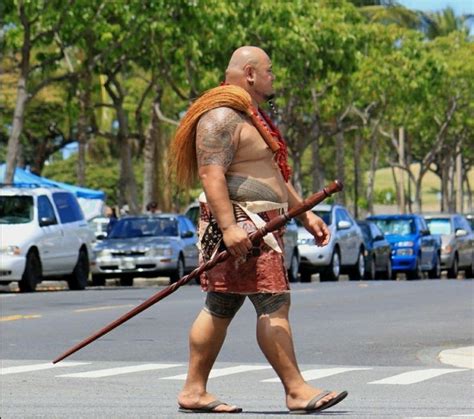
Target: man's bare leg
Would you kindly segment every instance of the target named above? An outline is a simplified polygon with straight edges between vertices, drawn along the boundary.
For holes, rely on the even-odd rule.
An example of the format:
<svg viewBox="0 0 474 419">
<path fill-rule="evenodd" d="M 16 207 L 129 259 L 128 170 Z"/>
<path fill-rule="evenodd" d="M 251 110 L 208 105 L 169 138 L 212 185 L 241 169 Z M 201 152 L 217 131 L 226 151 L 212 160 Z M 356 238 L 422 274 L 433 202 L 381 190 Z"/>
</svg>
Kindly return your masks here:
<svg viewBox="0 0 474 419">
<path fill-rule="evenodd" d="M 178 402 L 181 407 L 188 408 L 202 407 L 216 400 L 216 397 L 206 391 L 207 382 L 210 372 L 224 341 L 227 329 L 232 319 L 213 316 L 203 309 L 199 314 L 192 326 L 189 335 L 190 355 L 187 378 L 184 386 L 178 397 Z M 222 405 L 214 409 L 217 411 L 227 411 L 235 409 L 236 406 Z"/>
<path fill-rule="evenodd" d="M 285 304 L 274 313 L 261 315 L 258 319 L 257 324 L 257 340 L 262 351 L 280 378 L 284 387 L 286 395 L 286 404 L 289 409 L 295 409 L 304 408 L 312 398 L 322 391 L 307 384 L 304 380 L 299 370 L 296 359 L 290 325 L 288 317 L 289 313 L 289 304 Z M 335 397 L 338 393 L 331 393 L 317 402 L 316 406 L 319 406 Z"/>
</svg>

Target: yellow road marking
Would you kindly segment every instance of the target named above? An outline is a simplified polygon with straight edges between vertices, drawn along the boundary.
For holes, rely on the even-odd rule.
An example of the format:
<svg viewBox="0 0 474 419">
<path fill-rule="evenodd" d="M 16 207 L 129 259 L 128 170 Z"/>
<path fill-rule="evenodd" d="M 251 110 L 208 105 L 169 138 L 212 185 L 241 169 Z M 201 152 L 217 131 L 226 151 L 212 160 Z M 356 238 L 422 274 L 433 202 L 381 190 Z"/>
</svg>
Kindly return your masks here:
<svg viewBox="0 0 474 419">
<path fill-rule="evenodd" d="M 33 314 L 31 315 L 13 315 L 0 317 L 0 322 L 9 321 L 19 320 L 24 319 L 28 319 L 41 318 L 42 316 L 37 314 Z"/>
<path fill-rule="evenodd" d="M 77 313 L 84 312 L 88 312 L 113 309 L 119 308 L 134 307 L 134 305 L 130 304 L 126 304 L 128 305 L 122 305 L 108 306 L 94 307 L 82 309 L 73 310 Z"/>
</svg>

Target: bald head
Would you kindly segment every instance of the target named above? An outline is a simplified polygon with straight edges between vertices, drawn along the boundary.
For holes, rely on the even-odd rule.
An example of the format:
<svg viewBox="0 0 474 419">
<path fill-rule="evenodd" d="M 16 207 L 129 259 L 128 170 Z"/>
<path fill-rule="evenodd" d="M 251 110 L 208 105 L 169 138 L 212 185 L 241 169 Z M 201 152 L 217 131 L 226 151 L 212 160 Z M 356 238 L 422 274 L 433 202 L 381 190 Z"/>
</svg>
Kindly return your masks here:
<svg viewBox="0 0 474 419">
<path fill-rule="evenodd" d="M 226 82 L 230 84 L 237 85 L 249 92 L 255 102 L 260 103 L 267 100 L 273 96 L 273 89 L 272 84 L 274 77 L 272 71 L 272 66 L 270 58 L 263 49 L 253 46 L 243 46 L 234 51 L 230 59 L 226 72 Z"/>
</svg>

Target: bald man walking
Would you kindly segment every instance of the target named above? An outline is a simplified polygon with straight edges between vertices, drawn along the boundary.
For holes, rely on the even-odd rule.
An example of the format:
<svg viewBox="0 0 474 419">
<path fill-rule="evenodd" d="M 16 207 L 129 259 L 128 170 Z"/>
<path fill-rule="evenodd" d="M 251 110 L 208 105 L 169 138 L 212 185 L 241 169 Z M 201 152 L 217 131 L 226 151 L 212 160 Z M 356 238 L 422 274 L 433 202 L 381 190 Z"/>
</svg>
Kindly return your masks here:
<svg viewBox="0 0 474 419">
<path fill-rule="evenodd" d="M 272 62 L 264 50 L 246 45 L 236 50 L 230 59 L 226 73 L 226 86 L 214 89 L 216 97 L 236 95 L 235 107 L 231 99 L 227 107 L 221 99 L 215 107 L 208 99 L 209 110 L 201 114 L 192 130 L 180 126 L 173 146 L 179 181 L 190 183 L 189 173 L 195 170 L 202 184 L 204 192 L 200 198 L 201 217 L 199 228 L 202 261 L 206 261 L 219 251 L 227 249 L 232 257 L 202 275 L 201 286 L 207 293 L 205 305 L 192 326 L 189 336 L 190 358 L 186 382 L 178 397 L 179 411 L 190 413 L 240 413 L 241 408 L 220 401 L 206 390 L 209 374 L 223 344 L 229 324 L 247 297 L 252 301 L 257 315 L 257 341 L 263 353 L 280 378 L 286 394 L 286 404 L 291 413 L 312 413 L 326 409 L 346 398 L 347 392 L 336 393 L 315 388 L 304 381 L 297 364 L 288 316 L 290 305 L 289 284 L 282 254 L 282 231 L 267 235 L 259 247 L 252 247 L 248 235 L 270 219 L 299 204 L 302 200 L 289 181 L 286 147 L 279 132 L 266 115 L 258 108 L 274 96 Z M 314 235 L 316 243 L 323 246 L 328 243 L 330 234 L 324 222 L 312 212 L 307 212 L 299 218 L 307 230 Z M 248 99 L 249 112 L 242 112 L 236 104 Z M 204 104 L 198 100 L 187 113 Z M 186 170 L 181 166 L 187 161 Z"/>
</svg>

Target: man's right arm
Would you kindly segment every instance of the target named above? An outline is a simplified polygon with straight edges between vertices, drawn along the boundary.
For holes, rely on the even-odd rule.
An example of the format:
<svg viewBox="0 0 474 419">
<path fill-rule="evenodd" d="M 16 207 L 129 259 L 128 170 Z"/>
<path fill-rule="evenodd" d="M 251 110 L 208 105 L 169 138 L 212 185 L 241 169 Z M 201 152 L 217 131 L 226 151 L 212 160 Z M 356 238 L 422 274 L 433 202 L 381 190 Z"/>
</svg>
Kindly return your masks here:
<svg viewBox="0 0 474 419">
<path fill-rule="evenodd" d="M 229 197 L 225 174 L 233 159 L 239 136 L 239 125 L 243 120 L 239 113 L 229 108 L 218 108 L 208 112 L 202 116 L 197 127 L 196 140 L 196 148 L 199 174 L 209 206 L 223 234 L 223 241 L 232 256 L 242 256 L 246 254 L 252 245 L 246 232 L 236 224 L 232 204 Z"/>
</svg>

